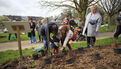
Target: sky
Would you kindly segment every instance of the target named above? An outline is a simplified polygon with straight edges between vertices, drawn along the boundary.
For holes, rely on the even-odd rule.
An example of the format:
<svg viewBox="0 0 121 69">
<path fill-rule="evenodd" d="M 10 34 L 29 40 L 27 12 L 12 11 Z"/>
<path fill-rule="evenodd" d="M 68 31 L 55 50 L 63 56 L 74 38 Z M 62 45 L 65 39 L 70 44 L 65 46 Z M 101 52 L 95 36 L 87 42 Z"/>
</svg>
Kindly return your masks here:
<svg viewBox="0 0 121 69">
<path fill-rule="evenodd" d="M 28 16 L 39 16 L 46 17 L 58 15 L 62 12 L 59 10 L 50 10 L 50 8 L 45 8 L 41 7 L 39 3 L 41 1 L 39 0 L 0 0 L 0 15 L 13 15 Z"/>
</svg>

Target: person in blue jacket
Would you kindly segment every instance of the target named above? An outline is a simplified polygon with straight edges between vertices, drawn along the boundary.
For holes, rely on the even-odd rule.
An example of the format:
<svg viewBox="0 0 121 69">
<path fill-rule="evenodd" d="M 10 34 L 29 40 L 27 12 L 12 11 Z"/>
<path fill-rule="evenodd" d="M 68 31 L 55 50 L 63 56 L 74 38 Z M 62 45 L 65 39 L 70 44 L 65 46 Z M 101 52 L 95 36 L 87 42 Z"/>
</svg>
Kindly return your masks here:
<svg viewBox="0 0 121 69">
<path fill-rule="evenodd" d="M 47 35 L 47 24 L 45 24 L 41 26 L 40 31 L 43 41 L 44 49 L 47 50 L 48 48 Z M 58 32 L 58 27 L 54 22 L 50 22 L 48 23 L 49 35 L 49 41 L 54 44 L 57 45 L 57 43 L 53 41 L 50 37 L 50 33 L 52 33 L 56 35 Z"/>
</svg>

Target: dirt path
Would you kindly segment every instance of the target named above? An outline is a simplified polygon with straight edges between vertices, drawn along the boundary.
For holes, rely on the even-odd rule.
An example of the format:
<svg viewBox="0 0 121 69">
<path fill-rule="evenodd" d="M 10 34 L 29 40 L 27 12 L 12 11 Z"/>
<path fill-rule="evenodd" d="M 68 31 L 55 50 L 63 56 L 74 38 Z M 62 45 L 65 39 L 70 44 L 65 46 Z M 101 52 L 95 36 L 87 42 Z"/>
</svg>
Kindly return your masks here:
<svg viewBox="0 0 121 69">
<path fill-rule="evenodd" d="M 18 49 L 18 45 L 17 42 L 8 42 L 4 43 L 0 43 L 0 51 L 13 50 L 17 50 Z M 43 44 L 41 43 L 35 43 L 37 44 L 33 43 L 34 44 L 29 43 L 29 41 L 23 41 L 21 42 L 22 46 L 22 49 L 36 47 L 43 46 Z M 97 37 L 97 39 L 102 39 L 106 38 L 113 37 L 113 32 L 109 32 L 105 33 L 99 33 Z"/>
<path fill-rule="evenodd" d="M 4 43 L 0 43 L 0 51 L 13 50 L 17 50 L 18 48 L 18 43 L 16 42 L 8 42 Z M 35 43 L 37 44 L 33 43 L 32 44 L 30 43 L 28 42 L 30 41 L 23 41 L 21 42 L 22 46 L 22 49 L 35 47 L 43 46 L 43 44 L 41 43 Z"/>
</svg>

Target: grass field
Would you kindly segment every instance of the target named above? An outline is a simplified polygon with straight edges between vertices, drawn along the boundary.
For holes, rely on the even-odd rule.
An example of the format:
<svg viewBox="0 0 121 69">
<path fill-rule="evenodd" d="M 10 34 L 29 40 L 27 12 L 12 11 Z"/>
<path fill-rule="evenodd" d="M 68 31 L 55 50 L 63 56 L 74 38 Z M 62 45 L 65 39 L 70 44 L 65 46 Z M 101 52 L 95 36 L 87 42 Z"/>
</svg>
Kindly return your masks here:
<svg viewBox="0 0 121 69">
<path fill-rule="evenodd" d="M 15 39 L 15 35 L 13 33 L 11 36 L 11 40 L 8 40 L 9 33 L 0 33 L 0 36 L 7 36 L 4 38 L 0 38 L 0 43 L 7 42 L 16 41 L 18 39 L 12 40 L 13 36 Z M 21 34 L 20 36 L 22 41 L 27 40 L 29 40 L 28 33 L 24 33 L 26 34 Z M 36 35 L 36 39 L 38 39 L 37 31 L 36 33 L 35 31 Z"/>
<path fill-rule="evenodd" d="M 107 29 L 107 26 L 101 27 L 99 31 L 100 33 L 107 32 L 114 32 L 115 30 L 115 25 L 113 25 L 108 28 L 110 29 Z"/>
<path fill-rule="evenodd" d="M 18 52 L 18 50 L 10 50 L 6 51 L 0 52 L 0 65 L 5 62 L 19 57 Z M 96 41 L 96 45 L 111 45 L 109 44 L 113 42 L 120 43 L 121 43 L 121 37 L 117 40 L 113 40 L 112 38 L 108 38 L 102 39 Z M 82 42 L 78 43 L 71 43 L 72 49 L 76 49 L 81 47 L 85 47 L 86 46 L 86 42 Z M 34 53 L 33 49 L 35 48 L 30 48 L 32 49 L 25 49 L 21 52 L 23 52 L 23 56 L 29 56 L 33 54 Z M 67 46 L 66 49 L 68 49 Z"/>
</svg>

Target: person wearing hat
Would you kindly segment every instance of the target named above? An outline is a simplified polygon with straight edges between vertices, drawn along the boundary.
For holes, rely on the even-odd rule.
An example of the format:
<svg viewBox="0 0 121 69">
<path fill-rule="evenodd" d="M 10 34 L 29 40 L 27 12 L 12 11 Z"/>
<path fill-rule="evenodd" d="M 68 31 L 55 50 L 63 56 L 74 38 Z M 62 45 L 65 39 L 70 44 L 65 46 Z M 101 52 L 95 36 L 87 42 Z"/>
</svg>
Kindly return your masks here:
<svg viewBox="0 0 121 69">
<path fill-rule="evenodd" d="M 119 12 L 118 13 L 116 17 L 116 27 L 114 35 L 114 39 L 117 39 L 118 37 L 121 33 L 121 9 L 117 11 Z"/>
<path fill-rule="evenodd" d="M 35 24 L 32 19 L 32 18 L 29 19 L 30 31 L 32 32 L 28 32 L 28 36 L 30 41 L 30 43 L 36 43 L 35 32 Z"/>
<path fill-rule="evenodd" d="M 83 33 L 82 34 L 84 35 L 87 28 L 87 47 L 85 48 L 89 48 L 91 44 L 92 49 L 94 45 L 96 40 L 96 36 L 98 32 L 102 22 L 102 18 L 99 12 L 97 12 L 97 6 L 95 5 L 91 8 L 91 12 L 86 16 L 85 26 L 83 30 Z"/>
</svg>

